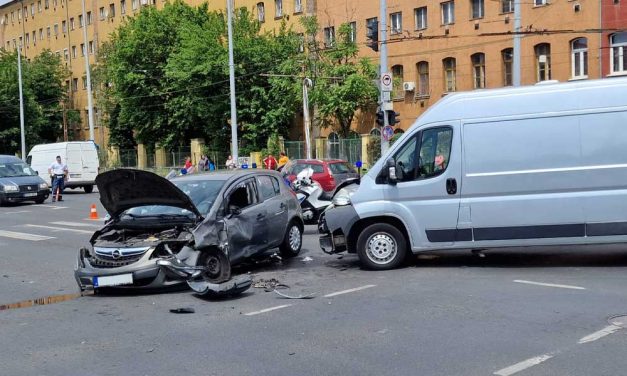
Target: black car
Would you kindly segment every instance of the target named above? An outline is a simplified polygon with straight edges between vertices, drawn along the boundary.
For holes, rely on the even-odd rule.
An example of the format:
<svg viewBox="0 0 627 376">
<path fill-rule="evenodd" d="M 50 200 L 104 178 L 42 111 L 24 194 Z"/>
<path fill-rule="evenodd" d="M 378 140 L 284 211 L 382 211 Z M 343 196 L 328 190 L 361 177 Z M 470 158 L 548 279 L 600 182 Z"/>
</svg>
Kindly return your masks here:
<svg viewBox="0 0 627 376">
<path fill-rule="evenodd" d="M 27 201 L 33 201 L 39 204 L 43 203 L 49 196 L 49 186 L 34 170 L 20 159 L 14 156 L 6 155 L 0 155 L 0 205 L 7 203 L 13 203 Z"/>
</svg>

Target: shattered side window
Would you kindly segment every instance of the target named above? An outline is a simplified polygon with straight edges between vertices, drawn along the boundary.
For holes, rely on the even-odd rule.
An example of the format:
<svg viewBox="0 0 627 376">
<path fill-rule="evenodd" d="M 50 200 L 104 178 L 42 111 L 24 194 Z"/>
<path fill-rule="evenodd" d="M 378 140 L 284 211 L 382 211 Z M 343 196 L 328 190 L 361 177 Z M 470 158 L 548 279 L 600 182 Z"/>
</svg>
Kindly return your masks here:
<svg viewBox="0 0 627 376">
<path fill-rule="evenodd" d="M 274 190 L 277 195 L 279 195 L 281 191 L 280 189 L 280 185 L 279 180 L 273 177 L 271 178 Z"/>
<path fill-rule="evenodd" d="M 272 178 L 268 176 L 258 176 L 257 179 L 259 190 L 264 201 L 272 198 L 276 196 L 275 189 L 273 185 Z"/>
</svg>

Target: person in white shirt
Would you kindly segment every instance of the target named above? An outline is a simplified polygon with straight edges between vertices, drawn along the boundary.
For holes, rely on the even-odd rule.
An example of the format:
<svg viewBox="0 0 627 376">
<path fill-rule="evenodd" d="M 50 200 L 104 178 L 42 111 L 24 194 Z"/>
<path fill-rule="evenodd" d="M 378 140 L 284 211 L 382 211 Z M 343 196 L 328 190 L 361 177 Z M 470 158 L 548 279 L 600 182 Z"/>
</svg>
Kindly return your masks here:
<svg viewBox="0 0 627 376">
<path fill-rule="evenodd" d="M 56 156 L 56 161 L 51 164 L 48 170 L 49 174 L 52 179 L 52 202 L 55 202 L 58 198 L 58 201 L 62 201 L 62 195 L 64 188 L 64 183 L 67 178 L 68 172 L 68 168 L 66 164 L 62 163 L 62 160 L 60 156 Z"/>
</svg>

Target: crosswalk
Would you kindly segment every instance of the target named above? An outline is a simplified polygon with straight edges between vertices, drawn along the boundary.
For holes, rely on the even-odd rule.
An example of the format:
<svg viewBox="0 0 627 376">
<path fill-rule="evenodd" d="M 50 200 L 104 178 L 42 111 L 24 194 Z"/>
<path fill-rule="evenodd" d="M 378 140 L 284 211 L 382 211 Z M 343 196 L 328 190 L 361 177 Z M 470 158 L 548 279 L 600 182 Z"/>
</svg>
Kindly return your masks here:
<svg viewBox="0 0 627 376">
<path fill-rule="evenodd" d="M 73 233 L 85 235 L 91 235 L 104 224 L 100 221 L 91 221 L 85 220 L 85 222 L 57 221 L 53 221 L 42 224 L 17 224 L 12 226 L 8 229 L 0 229 L 0 238 L 7 238 L 15 240 L 20 240 L 36 242 L 41 241 L 55 239 L 64 233 Z"/>
</svg>

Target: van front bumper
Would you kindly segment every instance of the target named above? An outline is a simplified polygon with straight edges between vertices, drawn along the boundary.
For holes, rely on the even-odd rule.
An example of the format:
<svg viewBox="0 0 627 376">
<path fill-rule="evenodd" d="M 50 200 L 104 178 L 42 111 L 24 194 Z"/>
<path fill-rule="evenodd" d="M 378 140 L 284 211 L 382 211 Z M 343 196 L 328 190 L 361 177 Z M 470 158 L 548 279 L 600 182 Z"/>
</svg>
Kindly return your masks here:
<svg viewBox="0 0 627 376">
<path fill-rule="evenodd" d="M 331 205 L 323 212 L 319 220 L 318 229 L 321 235 L 319 241 L 320 246 L 323 252 L 330 254 L 339 253 L 346 251 L 351 252 L 355 252 L 348 246 L 347 237 L 353 226 L 359 219 L 359 217 L 355 209 L 352 205 L 340 206 Z"/>
</svg>

